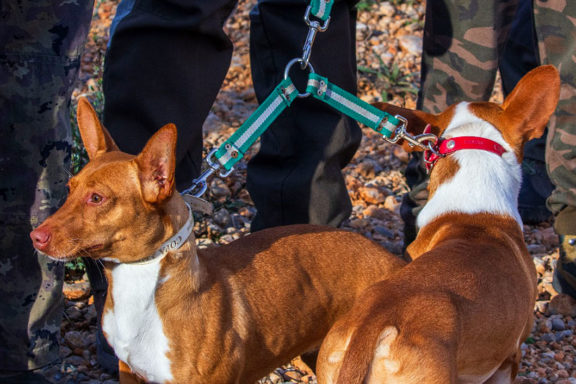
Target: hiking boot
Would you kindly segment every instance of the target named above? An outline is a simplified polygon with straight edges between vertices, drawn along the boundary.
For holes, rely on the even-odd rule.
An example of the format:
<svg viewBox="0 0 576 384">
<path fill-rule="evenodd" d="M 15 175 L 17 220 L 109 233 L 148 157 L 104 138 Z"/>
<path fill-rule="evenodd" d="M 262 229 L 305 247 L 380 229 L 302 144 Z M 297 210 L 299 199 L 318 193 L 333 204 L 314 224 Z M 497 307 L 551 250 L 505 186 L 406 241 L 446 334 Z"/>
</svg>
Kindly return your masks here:
<svg viewBox="0 0 576 384">
<path fill-rule="evenodd" d="M 518 199 L 518 208 L 522 219 L 525 224 L 537 224 L 546 221 L 552 217 L 552 213 L 548 209 L 546 205 L 546 200 L 550 195 L 554 189 L 554 187 L 547 174 L 545 163 L 530 159 L 524 159 L 522 165 L 522 176 L 523 180 Z"/>
<path fill-rule="evenodd" d="M 576 299 L 576 235 L 560 235 L 559 258 L 554 273 L 553 286 L 557 292 L 567 294 Z"/>
</svg>

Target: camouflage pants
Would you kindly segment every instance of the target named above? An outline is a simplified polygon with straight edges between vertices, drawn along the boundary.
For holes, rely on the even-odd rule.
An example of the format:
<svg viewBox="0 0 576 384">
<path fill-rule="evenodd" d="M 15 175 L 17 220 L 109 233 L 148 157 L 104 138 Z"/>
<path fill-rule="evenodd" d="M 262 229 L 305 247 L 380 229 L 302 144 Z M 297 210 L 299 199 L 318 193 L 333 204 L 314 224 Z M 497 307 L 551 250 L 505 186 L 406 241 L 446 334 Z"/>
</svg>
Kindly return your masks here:
<svg viewBox="0 0 576 384">
<path fill-rule="evenodd" d="M 488 100 L 492 92 L 496 76 L 518 5 L 522 0 L 498 0 L 480 3 L 474 0 L 454 0 L 450 1 L 428 1 L 427 5 L 422 64 L 422 80 L 418 107 L 428 112 L 438 113 L 450 105 L 463 100 Z M 546 161 L 549 175 L 556 188 L 546 203 L 556 215 L 556 229 L 562 234 L 576 234 L 576 138 L 576 59 L 576 27 L 573 22 L 576 15 L 576 0 L 534 0 L 530 16 L 533 20 L 522 21 L 529 24 L 533 21 L 538 47 L 540 64 L 553 64 L 561 71 L 562 87 L 559 106 L 549 124 L 546 146 Z M 403 208 L 405 221 L 415 217 L 427 198 L 427 178 L 422 166 L 409 166 L 407 173 L 408 182 L 414 187 L 405 199 Z"/>
<path fill-rule="evenodd" d="M 58 359 L 58 343 L 63 305 L 62 291 L 63 265 L 35 253 L 28 233 L 55 210 L 65 199 L 71 151 L 69 103 L 72 87 L 77 77 L 81 49 L 88 31 L 92 7 L 92 1 L 71 1 L 24 0 L 0 2 L 0 274 L 0 370 L 25 370 L 37 368 Z"/>
</svg>

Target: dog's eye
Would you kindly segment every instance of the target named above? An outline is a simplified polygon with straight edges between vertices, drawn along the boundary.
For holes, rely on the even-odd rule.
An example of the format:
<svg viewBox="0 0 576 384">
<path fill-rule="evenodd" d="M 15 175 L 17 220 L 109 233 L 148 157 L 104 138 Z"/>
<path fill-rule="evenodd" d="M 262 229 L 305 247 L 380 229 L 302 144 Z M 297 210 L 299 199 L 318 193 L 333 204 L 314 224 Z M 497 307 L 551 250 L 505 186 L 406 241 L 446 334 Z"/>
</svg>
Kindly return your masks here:
<svg viewBox="0 0 576 384">
<path fill-rule="evenodd" d="M 104 199 L 102 196 L 96 193 L 92 193 L 89 198 L 88 201 L 88 203 L 95 205 L 97 205 L 101 204 Z"/>
</svg>

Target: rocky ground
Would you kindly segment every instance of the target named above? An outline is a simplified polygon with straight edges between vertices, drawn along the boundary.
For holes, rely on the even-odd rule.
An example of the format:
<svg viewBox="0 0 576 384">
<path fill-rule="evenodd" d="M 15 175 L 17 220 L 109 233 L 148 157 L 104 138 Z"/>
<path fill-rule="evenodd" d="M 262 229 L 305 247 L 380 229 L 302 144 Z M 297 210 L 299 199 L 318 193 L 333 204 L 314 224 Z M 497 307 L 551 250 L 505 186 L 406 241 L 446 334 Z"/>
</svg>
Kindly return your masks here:
<svg viewBox="0 0 576 384">
<path fill-rule="evenodd" d="M 414 109 L 419 78 L 419 62 L 424 10 L 424 0 L 394 1 L 360 1 L 359 8 L 357 38 L 360 96 L 368 102 L 384 100 Z M 558 240 L 549 221 L 536 226 L 524 226 L 525 237 L 538 271 L 540 293 L 534 311 L 535 322 L 532 334 L 523 345 L 523 356 L 518 383 L 576 383 L 576 336 L 576 305 L 570 298 L 556 294 L 551 285 L 553 267 L 558 255 Z M 354 206 L 351 218 L 343 226 L 375 240 L 394 253 L 400 256 L 403 242 L 402 223 L 398 213 L 401 196 L 408 190 L 403 173 L 409 155 L 398 147 L 387 143 L 369 129 L 363 128 L 365 134 L 360 149 L 351 163 L 344 171 L 349 192 Z M 89 285 L 82 277 L 74 279 L 71 272 L 66 288 L 66 311 L 62 329 L 62 362 L 51 369 L 47 375 L 56 383 L 95 383 L 116 384 L 117 377 L 102 370 L 95 360 L 96 313 L 89 292 Z M 257 106 L 249 71 L 248 46 L 248 12 L 254 1 L 243 0 L 228 23 L 227 30 L 235 46 L 235 54 L 225 83 L 205 124 L 205 148 L 213 148 L 229 137 Z M 228 243 L 248 232 L 255 209 L 245 188 L 245 166 L 242 162 L 236 172 L 226 179 L 213 179 L 208 197 L 214 204 L 216 213 L 211 217 L 199 218 L 195 227 L 200 247 Z M 88 41 L 79 83 L 73 98 L 88 92 L 96 101 L 101 99 L 100 71 L 110 23 L 116 7 L 116 0 L 99 0 L 95 11 L 92 29 Z M 315 377 L 299 364 L 295 363 L 278 369 L 265 379 L 261 383 L 315 383 Z M 500 92 L 496 88 L 493 98 L 501 101 Z M 257 151 L 255 146 L 247 158 Z"/>
</svg>

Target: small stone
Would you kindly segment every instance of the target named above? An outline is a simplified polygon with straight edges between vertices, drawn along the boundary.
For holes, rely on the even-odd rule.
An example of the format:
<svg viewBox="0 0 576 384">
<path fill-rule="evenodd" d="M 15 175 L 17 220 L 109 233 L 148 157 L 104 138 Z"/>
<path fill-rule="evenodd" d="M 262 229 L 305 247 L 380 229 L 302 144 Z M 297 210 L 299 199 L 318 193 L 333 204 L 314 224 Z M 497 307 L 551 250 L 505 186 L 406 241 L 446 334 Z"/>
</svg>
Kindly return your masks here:
<svg viewBox="0 0 576 384">
<path fill-rule="evenodd" d="M 395 146 L 393 152 L 395 157 L 399 159 L 402 163 L 408 163 L 410 159 L 410 154 L 404 150 L 404 148 L 400 146 Z"/>
<path fill-rule="evenodd" d="M 218 225 L 223 228 L 226 228 L 230 226 L 232 221 L 230 214 L 226 209 L 219 209 L 214 213 L 213 218 L 214 222 Z"/>
<path fill-rule="evenodd" d="M 541 244 L 530 244 L 526 246 L 528 247 L 527 248 L 530 254 L 541 254 L 546 252 L 546 247 Z"/>
<path fill-rule="evenodd" d="M 401 49 L 411 54 L 418 55 L 422 52 L 422 40 L 421 36 L 409 35 L 398 36 L 398 41 Z"/>
<path fill-rule="evenodd" d="M 74 306 L 72 306 L 66 309 L 66 314 L 69 319 L 73 321 L 78 320 L 83 316 L 82 311 L 78 308 Z"/>
<path fill-rule="evenodd" d="M 87 364 L 86 363 L 85 359 L 83 357 L 75 355 L 72 355 L 66 358 L 66 363 L 70 364 L 77 367 L 83 365 Z"/>
<path fill-rule="evenodd" d="M 565 329 L 565 325 L 563 320 L 559 318 L 552 318 L 551 321 L 551 329 L 554 331 L 561 331 Z"/>
<path fill-rule="evenodd" d="M 87 345 L 86 339 L 83 334 L 82 332 L 76 331 L 69 331 L 71 332 L 67 332 L 64 336 L 64 339 L 66 343 L 71 349 L 80 348 L 85 348 Z"/>
<path fill-rule="evenodd" d="M 390 17 L 394 15 L 396 11 L 396 8 L 388 1 L 384 1 L 380 3 L 379 9 L 379 13 L 385 17 Z"/>
<path fill-rule="evenodd" d="M 231 192 L 229 188 L 225 182 L 219 178 L 215 178 L 209 186 L 209 190 L 212 197 L 219 202 L 223 202 L 231 196 Z"/>
<path fill-rule="evenodd" d="M 533 260 L 537 272 L 539 275 L 543 275 L 546 271 L 546 262 L 540 258 L 535 256 L 534 255 Z"/>
<path fill-rule="evenodd" d="M 369 225 L 369 221 L 366 219 L 353 219 L 355 220 L 351 220 L 349 224 L 350 226 L 351 227 L 355 229 L 361 229 L 366 227 Z"/>
<path fill-rule="evenodd" d="M 567 338 L 573 335 L 573 331 L 571 330 L 566 330 L 556 333 L 555 337 L 555 341 L 560 342 L 565 338 Z"/>
<path fill-rule="evenodd" d="M 375 232 L 388 238 L 393 239 L 394 237 L 394 232 L 393 232 L 387 228 L 380 226 L 376 226 L 373 228 Z"/>
<path fill-rule="evenodd" d="M 89 282 L 85 281 L 80 282 L 72 283 L 65 282 L 63 289 L 64 296 L 69 300 L 81 300 L 86 298 L 90 296 L 91 288 Z"/>
<path fill-rule="evenodd" d="M 301 380 L 302 375 L 300 372 L 293 370 L 288 370 L 284 372 L 283 373 L 283 377 L 288 380 L 297 382 Z"/>
<path fill-rule="evenodd" d="M 375 187 L 361 187 L 359 189 L 360 197 L 369 204 L 377 204 L 384 203 L 386 197 L 382 191 Z"/>
<path fill-rule="evenodd" d="M 368 179 L 373 179 L 376 175 L 376 168 L 374 163 L 370 161 L 362 161 L 356 168 L 356 169 L 360 175 Z"/>
<path fill-rule="evenodd" d="M 569 295 L 560 293 L 552 298 L 549 305 L 549 310 L 551 314 L 557 314 L 574 317 L 576 316 L 576 300 Z"/>
<path fill-rule="evenodd" d="M 87 321 L 91 322 L 96 321 L 97 315 L 97 313 L 95 308 L 92 304 L 91 306 L 87 306 L 85 310 L 84 311 L 84 317 Z"/>
<path fill-rule="evenodd" d="M 555 337 L 554 334 L 550 333 L 544 333 L 543 335 L 542 333 L 541 339 L 546 342 L 550 342 L 555 341 Z"/>
<path fill-rule="evenodd" d="M 401 202 L 397 201 L 396 197 L 392 195 L 386 197 L 384 204 L 384 208 L 385 208 L 390 211 L 397 213 L 399 213 Z"/>
<path fill-rule="evenodd" d="M 547 313 L 549 303 L 546 301 L 537 301 L 535 305 L 535 310 L 543 314 Z"/>
</svg>

